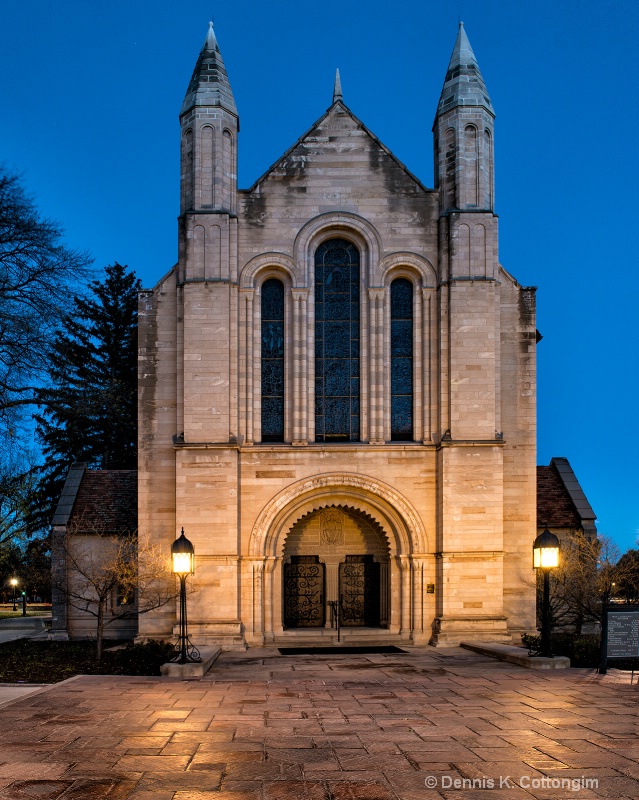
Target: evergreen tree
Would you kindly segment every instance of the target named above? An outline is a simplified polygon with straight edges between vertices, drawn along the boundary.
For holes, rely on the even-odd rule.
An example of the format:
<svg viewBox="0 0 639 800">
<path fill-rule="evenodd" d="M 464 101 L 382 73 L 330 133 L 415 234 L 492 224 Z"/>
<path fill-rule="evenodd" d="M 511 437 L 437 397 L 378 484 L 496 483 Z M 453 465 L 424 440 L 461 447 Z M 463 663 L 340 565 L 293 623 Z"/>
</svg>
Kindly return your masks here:
<svg viewBox="0 0 639 800">
<path fill-rule="evenodd" d="M 104 281 L 91 281 L 89 297 L 75 297 L 72 311 L 62 321 L 61 329 L 51 347 L 49 375 L 52 388 L 39 392 L 44 411 L 35 417 L 45 460 L 30 512 L 30 526 L 32 530 L 47 528 L 62 490 L 68 467 L 75 462 L 86 462 L 92 469 L 135 469 L 137 465 L 137 294 L 141 286 L 134 273 L 117 263 L 106 268 Z"/>
</svg>

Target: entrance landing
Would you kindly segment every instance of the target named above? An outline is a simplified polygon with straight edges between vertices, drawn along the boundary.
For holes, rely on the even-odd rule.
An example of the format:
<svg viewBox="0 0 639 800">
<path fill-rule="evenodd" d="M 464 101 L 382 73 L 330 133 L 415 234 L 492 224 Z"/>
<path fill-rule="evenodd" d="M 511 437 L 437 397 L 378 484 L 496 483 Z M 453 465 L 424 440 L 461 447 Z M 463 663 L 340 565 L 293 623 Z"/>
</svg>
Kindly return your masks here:
<svg viewBox="0 0 639 800">
<path fill-rule="evenodd" d="M 352 655 L 358 654 L 363 655 L 394 653 L 400 653 L 407 654 L 407 651 L 401 649 L 395 646 L 362 646 L 308 647 L 282 647 L 278 648 L 281 655 L 333 655 L 337 654 Z"/>
</svg>

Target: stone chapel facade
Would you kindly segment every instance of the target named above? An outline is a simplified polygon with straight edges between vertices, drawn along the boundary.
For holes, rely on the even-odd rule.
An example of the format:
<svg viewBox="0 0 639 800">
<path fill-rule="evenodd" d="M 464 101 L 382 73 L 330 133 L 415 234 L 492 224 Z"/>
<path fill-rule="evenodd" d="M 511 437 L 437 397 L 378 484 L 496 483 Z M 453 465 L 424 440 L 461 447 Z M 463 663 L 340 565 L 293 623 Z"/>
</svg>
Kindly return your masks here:
<svg viewBox="0 0 639 800">
<path fill-rule="evenodd" d="M 536 534 L 535 289 L 521 286 L 499 263 L 493 168 L 494 111 L 464 28 L 460 26 L 434 121 L 435 188 L 427 188 L 348 110 L 337 76 L 331 108 L 247 191 L 236 188 L 239 114 L 211 24 L 181 110 L 181 199 L 178 265 L 140 298 L 139 455 L 139 529 L 167 549 L 182 527 L 196 548 L 196 592 L 189 599 L 189 629 L 195 644 L 221 643 L 224 647 L 331 640 L 331 607 L 339 606 L 344 636 L 360 641 L 448 644 L 470 639 L 507 641 L 535 627 L 535 586 L 530 550 Z M 170 637 L 177 621 L 173 605 L 139 617 L 140 636 Z"/>
</svg>

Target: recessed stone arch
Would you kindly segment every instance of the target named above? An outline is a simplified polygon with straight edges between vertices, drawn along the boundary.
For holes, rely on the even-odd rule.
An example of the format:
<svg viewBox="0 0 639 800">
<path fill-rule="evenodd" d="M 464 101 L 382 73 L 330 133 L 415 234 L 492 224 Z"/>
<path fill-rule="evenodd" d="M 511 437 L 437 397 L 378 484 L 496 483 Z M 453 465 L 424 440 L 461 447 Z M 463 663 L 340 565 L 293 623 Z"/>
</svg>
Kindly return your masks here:
<svg viewBox="0 0 639 800">
<path fill-rule="evenodd" d="M 436 288 L 436 271 L 432 264 L 425 258 L 414 253 L 406 252 L 395 252 L 385 257 L 380 264 L 381 281 L 384 286 L 388 286 L 393 279 L 401 277 L 419 278 L 419 284 L 423 288 Z"/>
<path fill-rule="evenodd" d="M 265 506 L 254 525 L 250 541 L 250 556 L 281 557 L 287 532 L 301 518 L 311 512 L 333 505 L 341 505 L 352 508 L 367 515 L 378 524 L 387 537 L 391 556 L 402 556 L 427 552 L 427 539 L 420 517 L 408 501 L 394 488 L 374 478 L 349 474 L 329 474 L 316 476 L 293 484 L 282 491 Z"/>
<path fill-rule="evenodd" d="M 350 240 L 360 248 L 361 263 L 366 285 L 375 285 L 374 275 L 380 260 L 382 250 L 381 239 L 376 229 L 367 220 L 354 214 L 346 212 L 327 212 L 311 220 L 301 228 L 295 240 L 294 249 L 295 262 L 303 268 L 307 285 L 311 288 L 314 284 L 314 252 L 317 246 L 328 238 L 343 237 Z"/>
<path fill-rule="evenodd" d="M 299 272 L 293 259 L 284 253 L 274 252 L 259 255 L 249 261 L 241 270 L 239 284 L 241 289 L 248 289 L 255 288 L 256 284 L 262 279 L 261 273 L 265 270 L 271 270 L 275 273 L 269 277 L 274 277 L 277 269 L 286 275 L 290 285 L 294 288 L 304 284 L 300 282 L 300 277 Z"/>
</svg>

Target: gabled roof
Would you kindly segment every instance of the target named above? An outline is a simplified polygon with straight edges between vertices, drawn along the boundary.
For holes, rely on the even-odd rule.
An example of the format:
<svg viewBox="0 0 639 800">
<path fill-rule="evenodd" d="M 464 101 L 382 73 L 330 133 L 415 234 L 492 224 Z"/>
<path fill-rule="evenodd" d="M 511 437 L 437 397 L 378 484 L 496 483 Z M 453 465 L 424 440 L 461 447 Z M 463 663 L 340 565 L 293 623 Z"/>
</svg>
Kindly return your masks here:
<svg viewBox="0 0 639 800">
<path fill-rule="evenodd" d="M 567 459 L 558 457 L 551 459 L 550 466 L 537 466 L 537 518 L 539 527 L 564 527 L 576 529 L 581 528 L 588 534 L 596 534 L 595 521 L 596 515 L 586 498 Z"/>
<path fill-rule="evenodd" d="M 321 117 L 290 147 L 257 179 L 251 187 L 240 191 L 242 193 L 249 193 L 253 191 L 270 176 L 270 174 L 278 170 L 293 152 L 309 138 L 312 134 L 329 116 L 333 112 L 339 110 L 348 115 L 353 122 L 401 169 L 415 184 L 425 192 L 434 192 L 438 190 L 427 188 L 392 152 L 392 151 L 381 142 L 348 107 L 341 98 L 337 98 Z"/>
<path fill-rule="evenodd" d="M 77 524 L 79 532 L 94 532 L 120 534 L 134 532 L 137 528 L 137 470 L 87 470 L 86 463 L 78 463 L 71 466 L 53 521 L 53 526 L 67 526 Z"/>
<path fill-rule="evenodd" d="M 581 518 L 594 520 L 596 516 L 581 487 L 567 458 L 561 457 L 556 457 L 551 459 L 551 463 L 557 470 Z"/>
<path fill-rule="evenodd" d="M 52 526 L 62 526 L 67 525 L 73 510 L 79 487 L 87 467 L 86 462 L 73 463 L 69 469 L 62 493 L 52 520 Z"/>
</svg>

